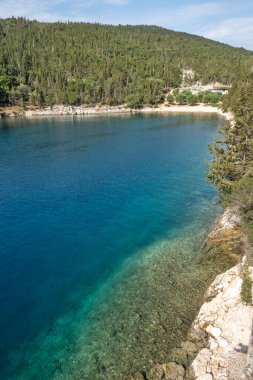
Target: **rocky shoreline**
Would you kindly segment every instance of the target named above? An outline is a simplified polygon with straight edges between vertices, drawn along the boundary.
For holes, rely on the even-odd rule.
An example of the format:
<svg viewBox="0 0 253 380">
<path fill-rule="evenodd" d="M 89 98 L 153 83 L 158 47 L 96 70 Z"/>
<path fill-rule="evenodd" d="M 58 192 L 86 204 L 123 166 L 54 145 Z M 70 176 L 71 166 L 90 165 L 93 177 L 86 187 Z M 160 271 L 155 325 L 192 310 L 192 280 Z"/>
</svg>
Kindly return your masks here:
<svg viewBox="0 0 253 380">
<path fill-rule="evenodd" d="M 37 108 L 28 110 L 22 109 L 15 110 L 10 107 L 0 111 L 0 117 L 16 117 L 21 116 L 30 117 L 53 116 L 80 116 L 95 115 L 118 114 L 145 113 L 154 113 L 158 112 L 169 113 L 173 112 L 192 113 L 200 112 L 201 113 L 217 113 L 225 117 L 230 120 L 232 119 L 232 115 L 228 113 L 223 113 L 219 108 L 201 104 L 197 105 L 171 105 L 169 106 L 164 104 L 157 107 L 145 107 L 141 109 L 131 109 L 125 105 L 113 106 L 97 106 L 93 107 L 81 106 L 73 106 L 55 105 L 55 106 L 38 109 Z"/>
<path fill-rule="evenodd" d="M 231 254 L 234 254 L 233 250 L 236 249 L 242 256 L 239 263 L 224 273 L 217 276 L 206 292 L 204 299 L 205 301 L 200 310 L 192 326 L 190 334 L 198 336 L 205 335 L 206 343 L 206 347 L 201 350 L 192 363 L 191 368 L 193 377 L 198 380 L 211 380 L 240 379 L 246 366 L 248 348 L 252 327 L 253 309 L 252 305 L 248 305 L 242 300 L 241 291 L 245 273 L 247 273 L 253 281 L 253 267 L 248 265 L 248 257 L 252 252 L 246 237 L 243 233 L 241 220 L 236 209 L 227 209 L 218 220 L 214 228 L 208 237 L 208 244 L 215 247 L 219 244 L 229 244 L 231 250 Z"/>
<path fill-rule="evenodd" d="M 122 378 L 126 380 L 228 380 L 251 379 L 253 374 L 252 370 L 253 366 L 252 359 L 253 343 L 249 344 L 252 331 L 253 305 L 247 305 L 242 299 L 241 292 L 245 271 L 253 281 L 253 267 L 248 265 L 248 256 L 252 254 L 250 245 L 243 231 L 241 220 L 237 209 L 226 209 L 216 221 L 204 244 L 204 260 L 207 260 L 219 251 L 238 263 L 222 274 L 218 275 L 208 288 L 204 296 L 204 302 L 190 329 L 187 339 L 174 352 L 174 362 L 158 364 L 145 373 L 139 373 Z"/>
<path fill-rule="evenodd" d="M 23 110 L 17 110 L 19 111 L 15 110 L 15 111 L 10 109 L 9 107 L 8 109 L 4 110 L 0 110 L 0 118 L 4 118 L 15 117 L 25 116 L 25 111 Z"/>
</svg>

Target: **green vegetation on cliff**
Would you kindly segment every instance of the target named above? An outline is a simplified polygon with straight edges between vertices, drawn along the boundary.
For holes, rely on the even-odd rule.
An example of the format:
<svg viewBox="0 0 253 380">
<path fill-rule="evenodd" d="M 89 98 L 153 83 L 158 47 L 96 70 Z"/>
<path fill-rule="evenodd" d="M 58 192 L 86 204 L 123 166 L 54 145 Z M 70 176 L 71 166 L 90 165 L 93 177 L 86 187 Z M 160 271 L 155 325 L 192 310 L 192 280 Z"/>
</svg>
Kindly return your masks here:
<svg viewBox="0 0 253 380">
<path fill-rule="evenodd" d="M 191 68 L 196 74 L 192 81 L 200 80 L 204 83 L 215 81 L 230 83 L 246 72 L 253 62 L 253 54 L 243 49 L 235 48 L 200 37 L 152 26 L 116 26 L 82 23 L 42 23 L 21 18 L 0 19 L 0 103 L 22 105 L 28 103 L 41 106 L 59 103 L 75 105 L 103 103 L 112 105 L 127 102 L 137 108 L 141 104 L 155 104 L 162 101 L 166 87 L 177 87 L 181 82 L 182 68 Z"/>
<path fill-rule="evenodd" d="M 216 185 L 221 192 L 221 198 L 224 205 L 235 205 L 239 207 L 247 224 L 249 235 L 253 242 L 253 235 L 252 231 L 253 221 L 253 76 L 252 74 L 247 77 L 238 81 L 234 86 L 232 90 L 225 98 L 223 102 L 223 107 L 225 111 L 231 110 L 234 115 L 234 123 L 228 124 L 224 131 L 221 131 L 221 139 L 216 141 L 210 149 L 214 156 L 209 168 L 211 169 L 208 175 L 209 180 Z"/>
<path fill-rule="evenodd" d="M 243 277 L 243 281 L 241 293 L 242 299 L 246 304 L 252 305 L 252 282 L 251 278 L 248 273 L 245 273 Z"/>
</svg>

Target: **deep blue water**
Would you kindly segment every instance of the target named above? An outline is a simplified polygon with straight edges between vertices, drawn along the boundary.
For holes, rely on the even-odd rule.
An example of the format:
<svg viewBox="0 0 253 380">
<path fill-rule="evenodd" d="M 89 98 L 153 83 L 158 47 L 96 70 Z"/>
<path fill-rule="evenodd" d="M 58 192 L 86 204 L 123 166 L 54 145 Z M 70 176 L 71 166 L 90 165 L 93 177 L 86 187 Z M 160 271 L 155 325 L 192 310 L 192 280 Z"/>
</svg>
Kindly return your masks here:
<svg viewBox="0 0 253 380">
<path fill-rule="evenodd" d="M 207 230 L 219 209 L 214 200 L 216 194 L 213 188 L 206 183 L 204 174 L 207 170 L 204 161 L 210 157 L 207 147 L 215 133 L 217 125 L 223 124 L 224 120 L 214 115 L 168 115 L 149 115 L 89 117 L 79 118 L 56 118 L 0 120 L 0 330 L 0 360 L 3 380 L 11 377 L 12 357 L 25 348 L 29 351 L 29 345 L 41 335 L 48 335 L 53 331 L 57 322 L 65 316 L 77 315 L 80 307 L 89 309 L 88 302 L 111 279 L 130 257 L 134 260 L 138 258 L 138 254 L 159 242 L 181 236 L 184 229 L 201 218 L 201 228 Z M 51 379 L 54 375 L 45 375 L 40 378 Z M 21 375 L 23 369 L 19 368 L 16 374 Z"/>
</svg>

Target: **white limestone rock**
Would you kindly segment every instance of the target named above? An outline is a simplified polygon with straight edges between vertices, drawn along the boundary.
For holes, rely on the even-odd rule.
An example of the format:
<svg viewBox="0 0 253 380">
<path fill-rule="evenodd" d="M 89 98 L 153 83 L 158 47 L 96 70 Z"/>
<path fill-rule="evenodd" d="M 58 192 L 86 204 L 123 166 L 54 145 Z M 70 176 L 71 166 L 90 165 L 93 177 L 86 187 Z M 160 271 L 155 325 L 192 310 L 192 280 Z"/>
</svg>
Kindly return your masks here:
<svg viewBox="0 0 253 380">
<path fill-rule="evenodd" d="M 206 328 L 206 332 L 213 337 L 217 339 L 220 335 L 221 335 L 222 331 L 220 328 L 214 327 L 211 325 Z"/>
<path fill-rule="evenodd" d="M 213 376 L 210 374 L 204 374 L 206 375 L 202 375 L 198 377 L 197 376 L 197 380 L 213 380 Z"/>
<path fill-rule="evenodd" d="M 208 364 L 211 358 L 211 352 L 207 348 L 203 348 L 198 354 L 196 358 L 193 362 L 192 365 L 193 370 L 196 377 L 197 378 L 206 374 Z"/>
<path fill-rule="evenodd" d="M 200 332 L 204 331 L 209 334 L 208 343 L 208 348 L 201 350 L 191 365 L 194 375 L 197 380 L 225 380 L 232 379 L 236 380 L 240 378 L 239 373 L 242 373 L 246 360 L 246 352 L 242 352 L 247 347 L 252 325 L 253 311 L 253 307 L 243 304 L 241 297 L 242 277 L 241 263 L 216 278 L 210 287 L 210 292 L 215 293 L 215 297 L 210 301 L 203 304 L 196 319 L 193 324 L 193 329 Z M 232 377 L 232 373 L 237 373 L 238 378 Z M 253 268 L 250 267 L 248 272 L 253 274 Z"/>
</svg>

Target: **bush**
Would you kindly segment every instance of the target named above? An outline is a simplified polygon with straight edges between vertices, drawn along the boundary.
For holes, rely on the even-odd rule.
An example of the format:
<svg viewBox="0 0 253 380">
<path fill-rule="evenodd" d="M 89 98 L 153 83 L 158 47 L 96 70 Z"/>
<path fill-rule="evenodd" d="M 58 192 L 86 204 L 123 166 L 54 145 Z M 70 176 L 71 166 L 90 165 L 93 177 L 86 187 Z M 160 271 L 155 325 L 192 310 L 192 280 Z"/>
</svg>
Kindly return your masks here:
<svg viewBox="0 0 253 380">
<path fill-rule="evenodd" d="M 247 222 L 247 232 L 250 242 L 253 243 L 253 222 L 249 222 L 248 224 Z"/>
<path fill-rule="evenodd" d="M 167 97 L 167 102 L 171 104 L 173 104 L 175 101 L 175 99 L 173 95 L 171 94 L 170 93 Z"/>
<path fill-rule="evenodd" d="M 143 103 L 144 99 L 142 94 L 132 94 L 134 95 L 130 95 L 127 99 L 127 106 L 130 108 L 135 109 L 139 109 L 143 107 Z"/>
<path fill-rule="evenodd" d="M 222 100 L 223 96 L 221 93 L 217 93 L 209 91 L 203 91 L 205 92 L 201 92 L 198 94 L 198 98 L 199 102 L 204 102 L 202 103 L 216 105 Z"/>
<path fill-rule="evenodd" d="M 243 277 L 243 282 L 241 292 L 241 297 L 243 301 L 244 302 L 249 305 L 252 305 L 252 281 L 248 273 L 245 273 Z"/>
<path fill-rule="evenodd" d="M 188 103 L 192 105 L 197 103 L 198 101 L 198 97 L 195 95 L 191 93 L 191 95 L 190 93 L 187 99 Z"/>
<path fill-rule="evenodd" d="M 183 104 L 187 103 L 188 95 L 183 92 L 179 93 L 176 97 L 176 99 L 177 103 L 182 104 Z"/>
</svg>

